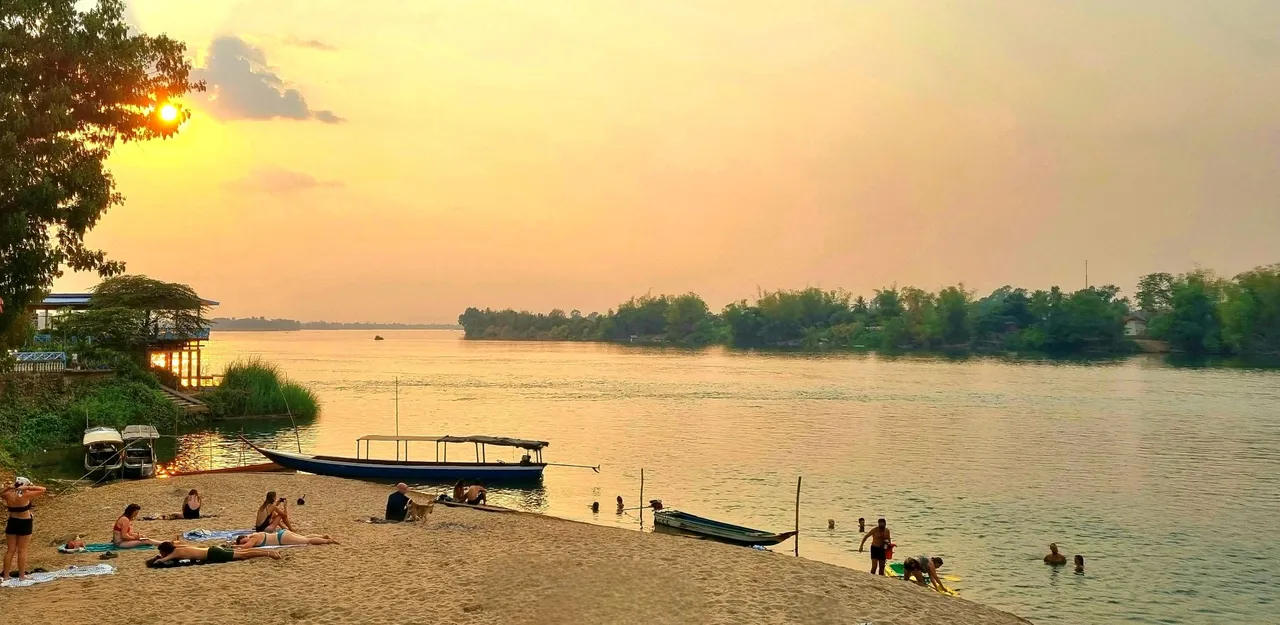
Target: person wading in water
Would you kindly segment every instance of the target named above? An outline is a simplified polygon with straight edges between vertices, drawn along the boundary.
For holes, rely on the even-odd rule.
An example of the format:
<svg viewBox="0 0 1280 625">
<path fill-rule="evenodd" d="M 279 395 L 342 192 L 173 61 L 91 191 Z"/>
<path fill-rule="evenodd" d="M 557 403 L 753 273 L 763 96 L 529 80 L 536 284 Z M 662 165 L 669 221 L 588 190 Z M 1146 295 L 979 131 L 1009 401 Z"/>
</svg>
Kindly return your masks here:
<svg viewBox="0 0 1280 625">
<path fill-rule="evenodd" d="M 871 554 L 871 574 L 885 575 L 885 567 L 887 559 L 886 552 L 892 536 L 884 518 L 880 518 L 876 526 L 865 534 L 859 548 L 859 552 L 862 552 L 868 538 L 872 539 Z"/>
</svg>

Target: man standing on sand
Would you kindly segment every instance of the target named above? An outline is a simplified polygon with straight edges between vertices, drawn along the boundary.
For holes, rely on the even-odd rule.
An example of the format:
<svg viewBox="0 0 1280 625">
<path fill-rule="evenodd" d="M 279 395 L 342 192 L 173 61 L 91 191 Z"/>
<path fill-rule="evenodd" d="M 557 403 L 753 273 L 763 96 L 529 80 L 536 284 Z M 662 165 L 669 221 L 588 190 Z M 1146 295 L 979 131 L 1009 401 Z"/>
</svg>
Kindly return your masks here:
<svg viewBox="0 0 1280 625">
<path fill-rule="evenodd" d="M 872 538 L 871 555 L 871 574 L 885 575 L 885 567 L 887 558 L 886 553 L 891 538 L 891 534 L 886 525 L 886 519 L 880 518 L 875 527 L 865 534 L 859 548 L 859 552 L 862 552 L 868 538 Z"/>
<path fill-rule="evenodd" d="M 1065 555 L 1060 554 L 1056 543 L 1049 544 L 1050 553 L 1044 557 L 1044 563 L 1053 566 L 1061 566 L 1066 564 L 1067 562 Z"/>
</svg>

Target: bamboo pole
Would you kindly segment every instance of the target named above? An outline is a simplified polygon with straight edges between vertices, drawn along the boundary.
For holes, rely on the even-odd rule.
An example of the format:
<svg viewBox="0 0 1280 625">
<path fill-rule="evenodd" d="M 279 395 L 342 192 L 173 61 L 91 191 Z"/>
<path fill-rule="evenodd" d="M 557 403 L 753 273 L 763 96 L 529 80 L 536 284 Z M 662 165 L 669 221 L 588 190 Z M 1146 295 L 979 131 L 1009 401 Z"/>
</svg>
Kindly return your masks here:
<svg viewBox="0 0 1280 625">
<path fill-rule="evenodd" d="M 799 515 L 802 476 L 797 479 L 796 505 L 795 524 L 794 549 L 794 553 L 798 558 L 799 552 L 799 525 L 800 513 Z"/>
<path fill-rule="evenodd" d="M 644 525 L 643 520 L 643 512 L 644 508 L 643 506 L 644 498 L 643 500 L 644 478 L 644 470 L 645 469 L 641 468 L 640 475 L 640 495 L 639 499 L 641 504 L 639 515 L 639 521 L 641 530 L 643 530 Z"/>
</svg>

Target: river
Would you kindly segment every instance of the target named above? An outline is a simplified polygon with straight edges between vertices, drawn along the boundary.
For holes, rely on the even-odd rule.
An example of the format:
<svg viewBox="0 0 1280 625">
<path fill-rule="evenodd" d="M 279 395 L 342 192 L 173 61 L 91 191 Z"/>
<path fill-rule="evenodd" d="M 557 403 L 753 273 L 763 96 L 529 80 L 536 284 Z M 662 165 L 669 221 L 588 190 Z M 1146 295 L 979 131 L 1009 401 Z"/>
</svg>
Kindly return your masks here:
<svg viewBox="0 0 1280 625">
<path fill-rule="evenodd" d="M 298 429 L 303 450 L 351 456 L 357 436 L 396 431 L 397 393 L 400 434 L 491 434 L 552 441 L 544 457 L 551 462 L 603 465 L 601 470 L 548 467 L 541 490 L 495 492 L 493 502 L 606 525 L 639 528 L 635 512 L 619 517 L 613 511 L 616 495 L 635 506 L 644 468 L 644 495 L 680 510 L 781 532 L 794 525 L 796 478 L 803 475 L 800 555 L 864 570 L 868 555 L 858 553 L 857 519 L 886 517 L 898 545 L 897 557 L 922 553 L 944 557 L 962 596 L 1046 623 L 1254 623 L 1272 620 L 1280 606 L 1280 587 L 1270 575 L 1280 567 L 1280 523 L 1280 371 L 1171 367 L 1154 357 L 1138 357 L 1101 363 L 735 352 L 717 348 L 701 351 L 594 344 L 466 341 L 452 331 L 383 331 L 384 342 L 363 331 L 305 331 L 283 333 L 217 332 L 205 355 L 217 366 L 237 357 L 261 355 L 316 390 L 324 402 L 320 417 Z M 180 464 L 236 463 L 241 457 L 230 432 L 243 427 L 253 438 L 288 449 L 298 444 L 288 422 L 227 424 L 222 430 L 183 435 L 177 443 Z M 1041 561 L 1050 541 L 1086 558 L 1086 574 L 1047 567 Z M 392 458 L 396 447 L 384 442 L 373 454 Z M 435 447 L 423 443 L 420 453 L 433 456 Z"/>
</svg>

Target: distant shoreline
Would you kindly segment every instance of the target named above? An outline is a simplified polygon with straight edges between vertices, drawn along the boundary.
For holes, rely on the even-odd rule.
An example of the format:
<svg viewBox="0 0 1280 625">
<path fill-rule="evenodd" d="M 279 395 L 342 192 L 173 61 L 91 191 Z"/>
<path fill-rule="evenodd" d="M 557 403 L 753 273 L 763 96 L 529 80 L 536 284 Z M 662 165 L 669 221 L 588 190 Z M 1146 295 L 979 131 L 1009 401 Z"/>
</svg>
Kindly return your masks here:
<svg viewBox="0 0 1280 625">
<path fill-rule="evenodd" d="M 399 323 L 353 322 L 301 321 L 281 318 L 271 319 L 259 317 L 249 318 L 215 318 L 210 321 L 211 329 L 225 331 L 261 331 L 265 332 L 311 330 L 419 330 L 423 329 L 440 330 L 463 330 L 460 324 L 437 323 L 423 323 L 411 324 Z"/>
</svg>

